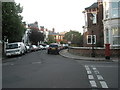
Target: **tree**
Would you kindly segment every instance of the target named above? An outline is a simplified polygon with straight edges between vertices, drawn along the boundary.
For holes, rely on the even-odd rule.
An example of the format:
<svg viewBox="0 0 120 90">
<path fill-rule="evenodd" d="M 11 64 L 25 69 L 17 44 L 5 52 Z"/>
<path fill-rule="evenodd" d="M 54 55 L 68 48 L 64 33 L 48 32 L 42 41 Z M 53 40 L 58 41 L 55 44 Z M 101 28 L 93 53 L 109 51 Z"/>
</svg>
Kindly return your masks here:
<svg viewBox="0 0 120 90">
<path fill-rule="evenodd" d="M 35 44 L 37 45 L 38 42 L 43 41 L 44 41 L 44 39 L 45 35 L 38 30 L 33 29 L 32 28 L 31 33 L 29 36 L 30 41 Z"/>
<path fill-rule="evenodd" d="M 19 14 L 22 13 L 23 8 L 22 8 L 19 3 L 18 5 L 14 2 L 3 2 L 2 5 L 2 31 L 3 29 L 2 33 L 3 37 L 2 39 L 4 40 L 4 36 L 8 37 L 6 38 L 9 39 L 9 42 L 14 42 L 23 40 L 22 39 L 22 37 L 24 33 L 24 27 L 22 23 L 22 16 Z"/>
<path fill-rule="evenodd" d="M 54 38 L 54 36 L 50 35 L 48 35 L 48 44 L 53 43 L 55 43 L 56 42 Z"/>
<path fill-rule="evenodd" d="M 72 44 L 74 44 L 78 46 L 82 46 L 83 42 L 82 44 L 83 40 L 82 42 L 83 39 L 81 33 L 80 33 L 77 31 L 70 30 L 70 31 L 65 34 L 64 39 L 68 41 L 71 41 Z"/>
</svg>

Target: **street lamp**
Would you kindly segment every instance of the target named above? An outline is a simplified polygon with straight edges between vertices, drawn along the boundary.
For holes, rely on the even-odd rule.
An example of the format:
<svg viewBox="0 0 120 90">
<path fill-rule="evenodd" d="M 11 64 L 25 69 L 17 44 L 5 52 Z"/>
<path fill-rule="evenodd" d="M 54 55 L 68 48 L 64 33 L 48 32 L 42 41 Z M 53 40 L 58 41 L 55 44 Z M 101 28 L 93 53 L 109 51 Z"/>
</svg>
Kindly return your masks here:
<svg viewBox="0 0 120 90">
<path fill-rule="evenodd" d="M 92 28 L 92 51 L 91 56 L 94 57 L 95 57 L 94 46 L 94 40 L 95 42 L 94 37 L 94 32 Z M 92 13 L 90 15 L 90 20 L 93 21 L 94 19 L 94 17 Z"/>
<path fill-rule="evenodd" d="M 3 56 L 5 56 L 6 46 L 6 42 L 7 36 L 4 36 L 3 43 Z"/>
</svg>

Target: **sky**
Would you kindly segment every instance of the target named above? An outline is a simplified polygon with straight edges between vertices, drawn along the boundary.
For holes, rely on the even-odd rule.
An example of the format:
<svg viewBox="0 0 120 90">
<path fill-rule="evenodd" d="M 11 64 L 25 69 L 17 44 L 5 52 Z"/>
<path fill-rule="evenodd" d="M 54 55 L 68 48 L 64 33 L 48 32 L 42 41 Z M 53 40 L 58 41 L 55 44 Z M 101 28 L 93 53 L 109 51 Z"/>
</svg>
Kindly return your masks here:
<svg viewBox="0 0 120 90">
<path fill-rule="evenodd" d="M 23 16 L 23 21 L 26 21 L 27 24 L 32 23 L 34 23 L 36 21 L 38 22 L 39 26 L 43 26 L 49 30 L 52 30 L 52 28 L 56 28 L 55 29 L 56 32 L 60 32 L 72 30 L 75 30 L 80 32 L 83 33 L 83 28 L 81 27 L 85 25 L 84 18 L 84 16 L 82 12 L 85 8 L 90 6 L 91 5 L 95 2 L 97 2 L 97 0 L 28 0 L 30 1 L 26 0 L 15 0 L 16 3 L 20 3 L 23 7 L 23 11 L 21 15 Z"/>
</svg>

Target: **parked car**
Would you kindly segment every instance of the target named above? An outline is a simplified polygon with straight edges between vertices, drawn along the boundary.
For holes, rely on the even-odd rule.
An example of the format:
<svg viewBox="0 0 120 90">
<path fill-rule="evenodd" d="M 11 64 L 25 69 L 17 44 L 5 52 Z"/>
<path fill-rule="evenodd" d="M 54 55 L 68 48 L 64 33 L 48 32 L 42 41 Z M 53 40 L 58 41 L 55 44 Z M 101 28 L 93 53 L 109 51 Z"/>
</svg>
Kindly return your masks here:
<svg viewBox="0 0 120 90">
<path fill-rule="evenodd" d="M 47 45 L 45 44 L 41 45 L 43 46 L 43 50 L 46 50 L 47 49 Z"/>
<path fill-rule="evenodd" d="M 25 53 L 25 49 L 26 51 L 25 46 L 23 42 L 16 42 L 14 43 L 8 43 L 6 46 L 6 56 L 20 55 L 26 54 Z"/>
<path fill-rule="evenodd" d="M 40 49 L 35 45 L 31 45 L 30 48 L 31 51 L 36 51 Z"/>
<path fill-rule="evenodd" d="M 48 46 L 47 44 L 45 48 L 48 49 L 49 48 L 49 44 Z"/>
<path fill-rule="evenodd" d="M 61 49 L 60 45 L 56 43 L 51 43 L 49 46 L 48 50 L 47 48 L 47 53 L 50 54 L 59 54 L 59 52 Z"/>
<path fill-rule="evenodd" d="M 68 47 L 68 44 L 63 44 L 63 49 L 68 49 L 69 45 Z"/>
<path fill-rule="evenodd" d="M 38 46 L 40 50 L 46 50 L 48 46 L 46 44 L 42 44 Z"/>
<path fill-rule="evenodd" d="M 26 54 L 27 53 L 31 51 L 30 49 L 30 46 L 25 46 L 26 50 Z"/>
<path fill-rule="evenodd" d="M 39 45 L 40 49 L 43 50 L 44 50 L 44 46 L 43 45 Z"/>
</svg>

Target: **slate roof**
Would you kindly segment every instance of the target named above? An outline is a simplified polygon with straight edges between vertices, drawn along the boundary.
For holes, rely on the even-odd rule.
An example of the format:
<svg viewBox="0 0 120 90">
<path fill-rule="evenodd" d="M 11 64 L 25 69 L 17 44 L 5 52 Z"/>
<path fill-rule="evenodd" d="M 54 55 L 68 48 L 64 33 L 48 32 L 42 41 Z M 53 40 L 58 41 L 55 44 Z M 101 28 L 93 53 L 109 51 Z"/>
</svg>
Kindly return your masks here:
<svg viewBox="0 0 120 90">
<path fill-rule="evenodd" d="M 98 3 L 96 3 L 98 2 L 94 3 L 90 6 L 84 9 L 86 10 L 96 8 L 98 7 Z"/>
<path fill-rule="evenodd" d="M 49 31 L 49 35 L 60 35 L 60 34 L 55 32 Z"/>
</svg>

